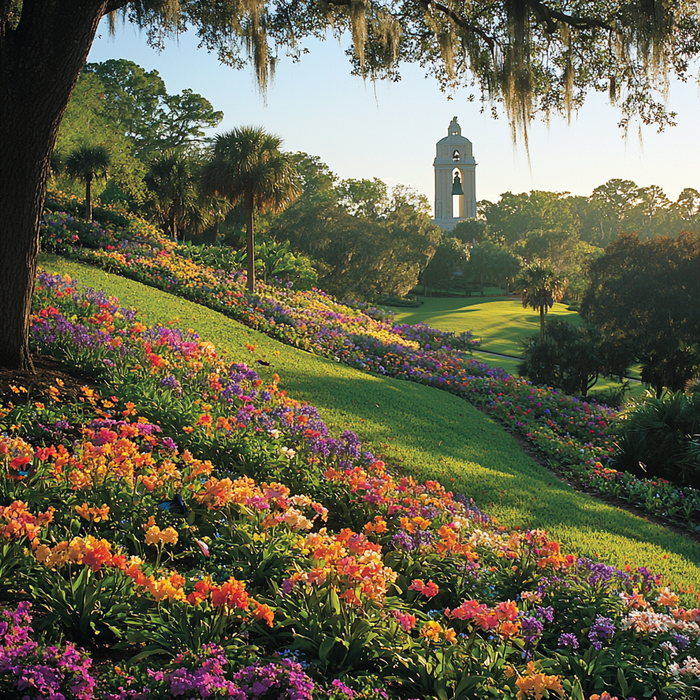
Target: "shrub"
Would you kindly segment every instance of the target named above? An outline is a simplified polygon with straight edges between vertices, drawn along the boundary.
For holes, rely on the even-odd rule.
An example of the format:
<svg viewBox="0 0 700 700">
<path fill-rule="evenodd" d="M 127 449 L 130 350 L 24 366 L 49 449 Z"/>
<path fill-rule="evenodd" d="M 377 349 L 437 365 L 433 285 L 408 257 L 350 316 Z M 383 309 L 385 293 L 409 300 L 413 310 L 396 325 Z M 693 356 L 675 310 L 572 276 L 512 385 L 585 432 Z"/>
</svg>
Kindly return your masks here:
<svg viewBox="0 0 700 700">
<path fill-rule="evenodd" d="M 613 457 L 615 467 L 646 475 L 660 477 L 679 484 L 694 484 L 700 474 L 700 451 L 698 447 L 700 428 L 700 393 L 685 395 L 679 391 L 656 398 L 650 394 L 646 395 L 641 402 L 632 404 L 621 415 L 617 430 L 617 442 L 618 450 Z"/>
</svg>

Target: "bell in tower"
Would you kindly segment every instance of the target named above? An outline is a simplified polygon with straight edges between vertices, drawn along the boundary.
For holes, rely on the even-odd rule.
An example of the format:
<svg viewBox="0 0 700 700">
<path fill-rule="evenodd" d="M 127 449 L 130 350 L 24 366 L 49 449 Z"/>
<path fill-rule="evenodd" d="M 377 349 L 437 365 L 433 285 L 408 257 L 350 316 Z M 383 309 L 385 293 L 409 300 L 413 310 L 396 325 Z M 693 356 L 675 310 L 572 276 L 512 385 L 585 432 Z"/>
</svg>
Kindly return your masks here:
<svg viewBox="0 0 700 700">
<path fill-rule="evenodd" d="M 451 231 L 457 222 L 476 217 L 475 167 L 477 162 L 473 158 L 471 142 L 463 136 L 456 116 L 450 123 L 447 136 L 437 142 L 434 162 L 435 178 L 435 223 L 446 231 Z"/>
</svg>

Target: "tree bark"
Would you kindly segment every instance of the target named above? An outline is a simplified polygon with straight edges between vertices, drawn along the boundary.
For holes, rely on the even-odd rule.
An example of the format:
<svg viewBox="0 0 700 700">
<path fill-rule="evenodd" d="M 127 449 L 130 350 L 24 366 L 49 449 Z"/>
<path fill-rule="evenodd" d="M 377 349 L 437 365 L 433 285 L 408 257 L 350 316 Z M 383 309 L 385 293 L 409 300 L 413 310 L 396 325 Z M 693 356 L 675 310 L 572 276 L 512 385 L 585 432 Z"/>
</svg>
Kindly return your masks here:
<svg viewBox="0 0 700 700">
<path fill-rule="evenodd" d="M 50 158 L 66 106 L 92 43 L 100 20 L 107 5 L 107 0 L 23 0 L 20 23 L 14 31 L 4 24 L 0 30 L 0 176 L 0 367 L 31 369 L 28 341 L 28 327 L 39 245 L 39 224 L 46 192 Z"/>
<path fill-rule="evenodd" d="M 247 265 L 247 287 L 250 292 L 254 292 L 255 282 L 254 240 L 254 217 L 255 213 L 254 202 L 254 197 L 252 192 L 244 194 L 244 203 L 246 223 L 246 235 Z"/>
</svg>

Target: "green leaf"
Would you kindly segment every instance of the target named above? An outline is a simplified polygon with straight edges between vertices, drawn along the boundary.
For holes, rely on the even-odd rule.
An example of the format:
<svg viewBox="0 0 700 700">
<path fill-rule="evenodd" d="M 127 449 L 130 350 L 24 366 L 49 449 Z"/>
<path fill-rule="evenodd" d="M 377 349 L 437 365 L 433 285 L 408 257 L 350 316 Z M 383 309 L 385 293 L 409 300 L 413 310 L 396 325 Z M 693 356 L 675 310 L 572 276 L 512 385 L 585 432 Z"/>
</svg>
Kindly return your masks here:
<svg viewBox="0 0 700 700">
<path fill-rule="evenodd" d="M 336 639 L 333 637 L 326 637 L 321 644 L 319 648 L 319 658 L 323 663 L 327 663 L 327 658 L 329 653 L 336 643 Z"/>
<path fill-rule="evenodd" d="M 623 695 L 627 697 L 629 690 L 629 686 L 627 682 L 622 668 L 617 668 L 617 679 L 619 684 Z"/>
</svg>

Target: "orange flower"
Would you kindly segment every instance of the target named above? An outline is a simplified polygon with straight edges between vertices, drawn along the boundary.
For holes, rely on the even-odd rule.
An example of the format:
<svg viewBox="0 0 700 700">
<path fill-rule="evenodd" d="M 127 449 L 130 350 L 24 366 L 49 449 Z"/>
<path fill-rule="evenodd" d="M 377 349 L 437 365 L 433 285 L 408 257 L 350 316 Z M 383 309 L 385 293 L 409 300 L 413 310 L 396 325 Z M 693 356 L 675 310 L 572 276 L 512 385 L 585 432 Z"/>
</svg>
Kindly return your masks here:
<svg viewBox="0 0 700 700">
<path fill-rule="evenodd" d="M 545 690 L 552 690 L 564 698 L 565 694 L 558 676 L 548 676 L 541 672 L 537 671 L 533 662 L 530 661 L 527 668 L 528 676 L 516 679 L 516 684 L 519 689 L 515 700 L 523 700 L 529 696 L 533 691 L 535 700 L 541 700 Z"/>
<path fill-rule="evenodd" d="M 387 532 L 388 529 L 386 521 L 380 515 L 376 515 L 373 523 L 367 523 L 364 527 L 364 531 L 368 534 L 373 532 L 377 534 L 381 534 Z"/>
<path fill-rule="evenodd" d="M 269 627 L 273 627 L 274 614 L 271 608 L 265 604 L 261 604 L 254 600 L 252 600 L 254 608 L 253 616 L 256 621 L 264 620 Z"/>
<path fill-rule="evenodd" d="M 178 534 L 176 530 L 172 527 L 168 527 L 160 533 L 160 540 L 165 544 L 176 544 L 178 540 Z"/>
<path fill-rule="evenodd" d="M 238 608 L 242 610 L 247 610 L 249 605 L 249 596 L 245 589 L 244 584 L 232 577 L 219 588 L 212 590 L 212 605 L 215 607 Z"/>
<path fill-rule="evenodd" d="M 160 541 L 160 528 L 154 525 L 148 528 L 145 537 L 145 543 L 148 545 L 157 545 Z"/>
<path fill-rule="evenodd" d="M 206 577 L 195 584 L 195 590 L 187 596 L 187 602 L 192 605 L 195 606 L 206 599 L 210 591 L 215 590 L 210 577 Z"/>
<path fill-rule="evenodd" d="M 516 636 L 520 631 L 520 622 L 511 622 L 506 620 L 502 624 L 500 630 L 500 634 L 505 638 Z"/>
<path fill-rule="evenodd" d="M 504 602 L 498 603 L 494 610 L 496 617 L 500 620 L 507 620 L 512 621 L 518 618 L 518 611 L 516 603 L 510 600 Z"/>
<path fill-rule="evenodd" d="M 674 607 L 678 602 L 678 596 L 671 591 L 668 587 L 664 587 L 661 592 L 658 598 L 658 604 Z"/>
<path fill-rule="evenodd" d="M 429 598 L 433 598 L 438 594 L 439 590 L 438 586 L 431 580 L 425 585 L 422 580 L 418 579 L 414 579 L 409 587 L 409 590 L 414 590 L 424 595 Z"/>
</svg>

